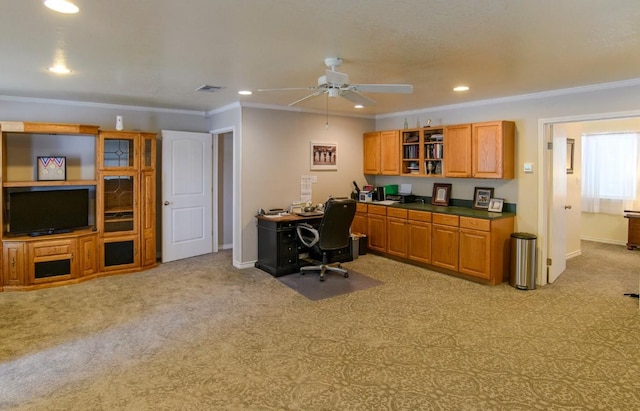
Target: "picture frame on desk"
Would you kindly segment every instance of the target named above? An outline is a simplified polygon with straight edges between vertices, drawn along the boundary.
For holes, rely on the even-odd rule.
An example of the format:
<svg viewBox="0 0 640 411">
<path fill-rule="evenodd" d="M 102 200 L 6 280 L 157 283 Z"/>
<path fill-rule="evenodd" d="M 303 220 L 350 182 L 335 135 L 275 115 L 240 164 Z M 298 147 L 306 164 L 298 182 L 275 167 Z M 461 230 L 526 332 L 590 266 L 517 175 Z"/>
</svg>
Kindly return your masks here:
<svg viewBox="0 0 640 411">
<path fill-rule="evenodd" d="M 444 206 L 448 206 L 451 194 L 452 184 L 442 183 L 434 183 L 431 201 L 431 205 Z"/>
<path fill-rule="evenodd" d="M 473 208 L 478 209 L 482 209 L 487 210 L 489 206 L 490 200 L 493 196 L 494 188 L 486 187 L 474 187 L 474 199 Z"/>
<path fill-rule="evenodd" d="M 338 170 L 338 154 L 337 143 L 310 142 L 310 170 Z"/>
</svg>

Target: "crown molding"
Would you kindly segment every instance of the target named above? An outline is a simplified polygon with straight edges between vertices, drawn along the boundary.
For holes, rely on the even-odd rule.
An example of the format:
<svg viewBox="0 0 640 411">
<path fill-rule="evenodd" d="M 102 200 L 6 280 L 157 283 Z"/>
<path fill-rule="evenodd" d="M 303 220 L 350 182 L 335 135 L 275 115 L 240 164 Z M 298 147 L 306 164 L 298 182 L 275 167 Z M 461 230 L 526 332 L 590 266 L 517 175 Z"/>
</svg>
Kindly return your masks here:
<svg viewBox="0 0 640 411">
<path fill-rule="evenodd" d="M 171 109 L 165 108 L 151 107 L 102 103 L 68 100 L 46 99 L 42 98 L 24 97 L 0 95 L 0 100 L 5 101 L 13 102 L 34 103 L 51 104 L 67 106 L 100 108 L 120 110 L 140 111 L 165 113 L 182 114 L 205 116 L 207 112 L 194 110 Z"/>
<path fill-rule="evenodd" d="M 640 85 L 640 78 L 628 80 L 568 88 L 505 97 L 475 101 L 463 103 L 425 108 L 423 109 L 385 114 L 376 116 L 376 120 L 421 114 L 432 112 L 443 111 L 476 107 L 529 100 L 592 92 Z"/>
</svg>

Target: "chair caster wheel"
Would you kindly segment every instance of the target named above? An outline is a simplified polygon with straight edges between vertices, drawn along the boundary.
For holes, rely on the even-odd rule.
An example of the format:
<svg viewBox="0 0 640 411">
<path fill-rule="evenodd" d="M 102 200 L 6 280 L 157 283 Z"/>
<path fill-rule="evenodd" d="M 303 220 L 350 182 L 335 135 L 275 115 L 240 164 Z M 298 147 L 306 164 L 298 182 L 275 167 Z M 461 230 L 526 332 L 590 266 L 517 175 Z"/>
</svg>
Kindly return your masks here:
<svg viewBox="0 0 640 411">
<path fill-rule="evenodd" d="M 348 278 L 349 276 L 349 274 L 348 273 L 344 273 L 343 277 L 344 275 L 344 278 Z"/>
<path fill-rule="evenodd" d="M 319 281 L 323 282 L 325 279 L 324 277 L 319 277 Z"/>
</svg>

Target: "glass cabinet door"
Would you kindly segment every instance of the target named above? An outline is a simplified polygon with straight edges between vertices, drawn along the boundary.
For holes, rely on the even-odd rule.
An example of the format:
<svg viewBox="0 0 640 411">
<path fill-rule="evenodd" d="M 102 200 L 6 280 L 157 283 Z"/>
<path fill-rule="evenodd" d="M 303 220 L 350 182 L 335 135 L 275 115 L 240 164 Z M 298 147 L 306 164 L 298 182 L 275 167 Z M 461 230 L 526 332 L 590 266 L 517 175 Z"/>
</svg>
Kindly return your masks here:
<svg viewBox="0 0 640 411">
<path fill-rule="evenodd" d="M 155 169 L 155 160 L 156 134 L 142 134 L 142 168 L 146 170 Z"/>
<path fill-rule="evenodd" d="M 100 134 L 100 140 L 102 156 L 100 169 L 112 169 L 137 168 L 136 149 L 136 144 L 138 140 L 139 133 L 123 132 L 104 132 Z"/>
<path fill-rule="evenodd" d="M 101 183 L 103 191 L 103 230 L 105 233 L 114 232 L 135 232 L 137 227 L 137 212 L 138 180 L 134 173 L 129 174 L 115 175 L 103 175 Z"/>
</svg>

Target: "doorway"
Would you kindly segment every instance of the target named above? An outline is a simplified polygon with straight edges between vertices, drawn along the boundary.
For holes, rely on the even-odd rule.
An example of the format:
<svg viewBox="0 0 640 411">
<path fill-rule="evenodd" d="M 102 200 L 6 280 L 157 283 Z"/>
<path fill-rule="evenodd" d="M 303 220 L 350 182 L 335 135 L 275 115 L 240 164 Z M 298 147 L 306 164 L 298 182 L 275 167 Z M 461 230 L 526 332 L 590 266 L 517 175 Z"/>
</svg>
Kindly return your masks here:
<svg viewBox="0 0 640 411">
<path fill-rule="evenodd" d="M 214 183 L 213 198 L 213 228 L 214 236 L 213 251 L 233 249 L 233 132 L 229 131 L 213 135 L 213 154 L 214 158 L 213 179 Z"/>
<path fill-rule="evenodd" d="M 567 167 L 559 166 L 557 158 L 554 168 L 554 159 L 558 153 L 554 154 L 557 144 L 562 144 L 562 138 L 566 144 L 561 147 L 566 159 L 566 147 L 567 131 L 584 128 L 586 123 L 609 120 L 627 120 L 631 118 L 640 116 L 640 111 L 619 113 L 608 113 L 558 118 L 544 119 L 539 120 L 539 160 L 542 172 L 539 177 L 539 204 L 540 216 L 538 220 L 538 233 L 545 233 L 539 237 L 539 249 L 540 257 L 538 261 L 541 267 L 537 281 L 539 285 L 551 283 L 565 270 L 567 257 L 572 257 L 578 255 L 575 244 L 580 244 L 580 223 L 582 214 L 580 204 L 580 146 L 578 141 L 574 150 L 574 174 L 567 174 Z"/>
</svg>

